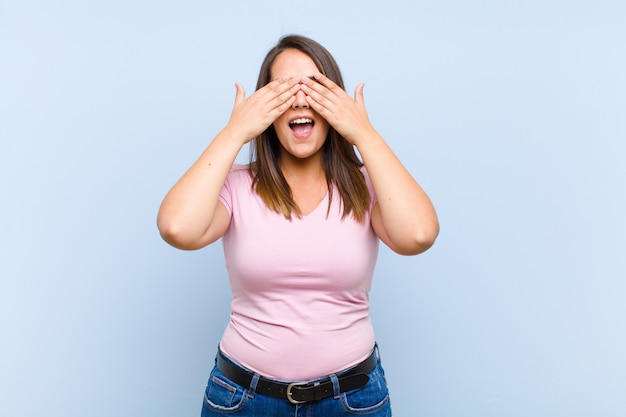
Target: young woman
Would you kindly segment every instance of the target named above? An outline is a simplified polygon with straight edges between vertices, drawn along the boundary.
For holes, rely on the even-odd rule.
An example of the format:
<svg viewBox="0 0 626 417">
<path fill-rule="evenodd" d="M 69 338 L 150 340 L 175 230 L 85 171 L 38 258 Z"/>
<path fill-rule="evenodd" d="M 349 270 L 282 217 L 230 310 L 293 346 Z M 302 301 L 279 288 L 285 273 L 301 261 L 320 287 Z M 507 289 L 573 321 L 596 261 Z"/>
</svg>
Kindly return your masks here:
<svg viewBox="0 0 626 417">
<path fill-rule="evenodd" d="M 236 84 L 235 102 L 230 121 L 165 197 L 158 215 L 158 227 L 165 241 L 180 249 L 199 249 L 222 238 L 233 296 L 232 310 L 206 390 L 202 417 L 226 414 L 237 416 L 334 416 L 360 414 L 375 416 L 391 416 L 388 392 L 369 315 L 368 297 L 380 239 L 398 254 L 413 255 L 425 251 L 434 243 L 439 227 L 434 208 L 427 196 L 369 122 L 363 98 L 363 84 L 357 85 L 353 99 L 344 90 L 343 81 L 335 60 L 323 46 L 308 38 L 294 35 L 283 37 L 267 55 L 261 67 L 256 92 L 246 98 L 243 86 Z M 235 160 L 243 145 L 251 141 L 252 161 L 248 166 L 235 165 Z"/>
</svg>

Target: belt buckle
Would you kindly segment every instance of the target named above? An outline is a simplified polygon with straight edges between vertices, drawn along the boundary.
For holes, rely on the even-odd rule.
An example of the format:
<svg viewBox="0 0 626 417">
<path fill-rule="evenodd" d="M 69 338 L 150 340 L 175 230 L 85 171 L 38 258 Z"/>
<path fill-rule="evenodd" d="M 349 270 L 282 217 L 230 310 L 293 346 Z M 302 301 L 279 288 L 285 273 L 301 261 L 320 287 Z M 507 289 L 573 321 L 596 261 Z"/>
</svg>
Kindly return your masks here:
<svg viewBox="0 0 626 417">
<path fill-rule="evenodd" d="M 296 405 L 306 403 L 306 401 L 300 401 L 296 400 L 292 397 L 292 393 L 291 391 L 293 387 L 297 386 L 301 386 L 308 385 L 308 382 L 295 382 L 289 384 L 286 391 L 286 395 L 289 402 Z"/>
</svg>

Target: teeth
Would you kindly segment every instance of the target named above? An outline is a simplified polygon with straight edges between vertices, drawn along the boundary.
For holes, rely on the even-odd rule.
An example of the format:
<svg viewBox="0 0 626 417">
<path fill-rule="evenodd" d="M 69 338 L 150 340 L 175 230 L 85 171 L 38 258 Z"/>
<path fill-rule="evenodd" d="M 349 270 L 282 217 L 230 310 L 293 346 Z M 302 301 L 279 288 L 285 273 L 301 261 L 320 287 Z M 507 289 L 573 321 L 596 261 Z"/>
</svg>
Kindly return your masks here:
<svg viewBox="0 0 626 417">
<path fill-rule="evenodd" d="M 308 124 L 313 123 L 312 119 L 304 118 L 298 118 L 300 119 L 296 119 L 289 123 L 292 124 Z"/>
</svg>

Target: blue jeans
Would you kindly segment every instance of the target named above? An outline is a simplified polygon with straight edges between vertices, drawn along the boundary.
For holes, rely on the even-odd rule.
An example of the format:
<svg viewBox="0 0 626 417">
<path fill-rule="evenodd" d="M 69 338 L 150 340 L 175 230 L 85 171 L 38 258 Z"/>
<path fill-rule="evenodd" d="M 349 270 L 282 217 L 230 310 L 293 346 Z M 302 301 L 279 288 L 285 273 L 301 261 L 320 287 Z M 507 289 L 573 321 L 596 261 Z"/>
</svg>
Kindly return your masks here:
<svg viewBox="0 0 626 417">
<path fill-rule="evenodd" d="M 364 387 L 343 393 L 339 393 L 338 381 L 335 376 L 330 377 L 338 395 L 313 402 L 302 404 L 292 404 L 288 400 L 259 394 L 252 389 L 247 389 L 233 382 L 227 378 L 214 365 L 205 392 L 201 417 L 209 417 L 229 415 L 240 417 L 288 417 L 325 417 L 363 415 L 374 417 L 391 417 L 391 410 L 388 390 L 383 368 L 379 359 L 377 365 L 368 375 L 370 379 Z"/>
</svg>

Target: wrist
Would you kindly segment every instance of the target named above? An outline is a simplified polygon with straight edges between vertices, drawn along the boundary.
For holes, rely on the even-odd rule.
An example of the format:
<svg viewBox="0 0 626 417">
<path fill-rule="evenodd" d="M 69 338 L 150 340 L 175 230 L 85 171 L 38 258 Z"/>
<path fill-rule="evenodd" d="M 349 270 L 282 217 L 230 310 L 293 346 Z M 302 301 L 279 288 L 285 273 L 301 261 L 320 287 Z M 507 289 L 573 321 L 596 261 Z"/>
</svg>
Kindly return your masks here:
<svg viewBox="0 0 626 417">
<path fill-rule="evenodd" d="M 353 144 L 360 152 L 371 146 L 375 146 L 376 144 L 384 141 L 378 132 L 372 127 L 372 128 L 362 130 L 353 135 L 351 139 L 346 138 L 349 142 Z"/>
<path fill-rule="evenodd" d="M 241 147 L 255 138 L 249 133 L 241 130 L 238 126 L 234 126 L 229 123 L 219 132 L 218 137 L 222 138 L 229 143 L 233 144 L 237 144 L 237 146 Z"/>
</svg>

